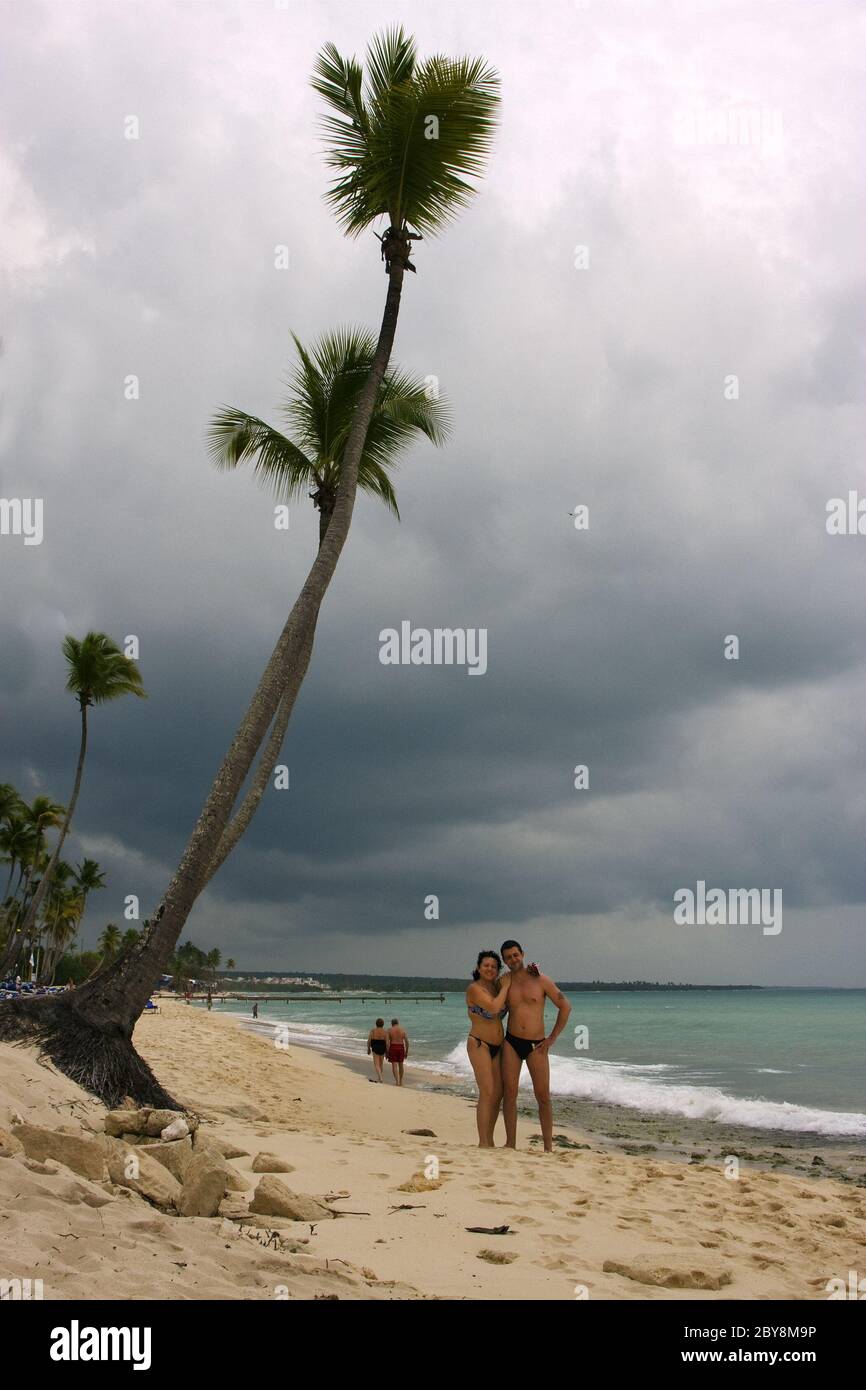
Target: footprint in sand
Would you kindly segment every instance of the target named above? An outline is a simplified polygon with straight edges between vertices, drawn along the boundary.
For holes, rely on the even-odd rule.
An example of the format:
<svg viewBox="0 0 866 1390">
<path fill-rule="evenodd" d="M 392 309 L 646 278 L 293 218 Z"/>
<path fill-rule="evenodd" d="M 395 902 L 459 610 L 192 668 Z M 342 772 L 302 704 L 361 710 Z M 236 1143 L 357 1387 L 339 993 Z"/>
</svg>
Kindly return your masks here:
<svg viewBox="0 0 866 1390">
<path fill-rule="evenodd" d="M 567 1271 L 573 1268 L 573 1261 L 564 1257 L 554 1256 L 537 1259 L 533 1263 L 542 1268 L 553 1271 Z"/>
</svg>

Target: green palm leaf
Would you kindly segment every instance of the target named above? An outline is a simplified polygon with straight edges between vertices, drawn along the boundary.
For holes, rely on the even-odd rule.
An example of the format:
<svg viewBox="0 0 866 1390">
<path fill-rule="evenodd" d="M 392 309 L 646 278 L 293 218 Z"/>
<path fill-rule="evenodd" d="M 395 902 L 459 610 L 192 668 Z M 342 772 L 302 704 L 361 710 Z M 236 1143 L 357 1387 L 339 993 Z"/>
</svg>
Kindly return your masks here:
<svg viewBox="0 0 866 1390">
<path fill-rule="evenodd" d="M 254 475 L 259 482 L 272 489 L 275 494 L 289 498 L 300 494 L 316 477 L 314 465 L 301 449 L 279 432 L 259 419 L 235 408 L 225 407 L 216 414 L 208 432 L 208 447 L 215 465 L 224 470 L 235 468 L 242 462 L 252 460 Z"/>
<path fill-rule="evenodd" d="M 379 216 L 387 216 L 394 227 L 409 225 L 426 234 L 435 233 L 471 199 L 475 181 L 482 175 L 493 140 L 499 101 L 499 80 L 496 71 L 481 59 L 431 57 L 418 66 L 413 45 L 398 28 L 375 39 L 368 49 L 366 80 L 362 87 L 362 70 L 355 60 L 346 61 L 330 43 L 320 54 L 311 84 L 331 109 L 321 122 L 328 149 L 327 160 L 337 175 L 326 196 L 346 234 L 356 236 Z"/>
<path fill-rule="evenodd" d="M 208 432 L 209 448 L 215 464 L 224 470 L 251 461 L 256 479 L 287 499 L 318 488 L 334 494 L 357 403 L 377 347 L 375 336 L 365 330 L 350 326 L 332 331 L 307 349 L 293 334 L 298 360 L 288 379 L 289 395 L 280 408 L 297 443 L 259 419 L 235 408 L 223 407 L 214 418 Z M 445 442 L 451 425 L 446 401 L 429 397 L 423 382 L 394 366 L 382 381 L 359 465 L 358 487 L 379 499 L 399 518 L 399 509 L 389 476 L 402 454 L 420 434 L 439 447 Z"/>
</svg>

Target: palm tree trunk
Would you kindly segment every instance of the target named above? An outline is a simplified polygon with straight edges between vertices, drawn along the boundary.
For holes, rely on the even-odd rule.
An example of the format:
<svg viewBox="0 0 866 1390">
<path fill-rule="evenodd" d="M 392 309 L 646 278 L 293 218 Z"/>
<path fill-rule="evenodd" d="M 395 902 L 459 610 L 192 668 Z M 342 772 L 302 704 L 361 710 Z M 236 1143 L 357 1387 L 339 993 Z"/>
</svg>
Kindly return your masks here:
<svg viewBox="0 0 866 1390">
<path fill-rule="evenodd" d="M 369 374 L 360 394 L 344 454 L 332 518 L 306 580 L 283 629 L 242 722 L 219 769 L 179 865 L 152 920 L 135 945 L 98 976 L 69 995 L 0 1006 L 0 1038 L 32 1037 L 58 1068 L 112 1105 L 128 1094 L 140 1103 L 177 1106 L 132 1047 L 131 1034 L 160 974 L 164 971 L 194 903 L 204 886 L 239 792 L 285 695 L 292 708 L 309 660 L 317 615 L 348 535 L 356 495 L 359 463 L 378 394 L 389 361 L 398 320 L 405 260 L 410 246 L 405 242 L 406 257 L 394 254 L 389 263 L 387 296 L 378 342 Z"/>
<path fill-rule="evenodd" d="M 251 784 L 240 806 L 221 836 L 217 850 L 208 868 L 200 892 L 204 889 L 246 832 L 260 804 L 278 760 L 297 694 L 309 664 L 313 646 L 314 632 L 307 635 L 302 657 L 279 704 L 270 734 L 263 750 Z"/>
<path fill-rule="evenodd" d="M 313 628 L 306 636 L 302 657 L 279 704 L 269 738 L 263 750 L 253 779 L 241 805 L 225 829 L 202 886 L 202 891 L 246 832 L 260 804 L 278 760 L 297 694 L 309 665 L 315 633 L 315 622 Z M 333 513 L 333 505 L 320 508 L 319 531 L 319 546 L 321 547 Z"/>
<path fill-rule="evenodd" d="M 81 735 L 79 755 L 73 791 L 60 832 L 58 841 L 37 889 L 31 901 L 22 925 L 22 932 L 31 930 L 36 921 L 39 910 L 49 888 L 51 876 L 58 861 L 74 812 L 80 790 L 87 747 L 87 704 L 83 698 L 80 705 L 81 713 Z"/>
</svg>

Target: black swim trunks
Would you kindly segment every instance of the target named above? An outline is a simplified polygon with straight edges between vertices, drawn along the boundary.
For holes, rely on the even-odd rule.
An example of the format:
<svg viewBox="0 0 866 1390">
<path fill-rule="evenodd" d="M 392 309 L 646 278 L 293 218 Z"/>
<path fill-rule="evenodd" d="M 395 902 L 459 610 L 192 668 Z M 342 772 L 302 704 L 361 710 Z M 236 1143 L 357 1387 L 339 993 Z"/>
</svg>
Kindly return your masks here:
<svg viewBox="0 0 866 1390">
<path fill-rule="evenodd" d="M 510 1044 L 522 1061 L 525 1061 L 543 1039 L 531 1040 L 515 1036 L 508 1032 L 506 1032 L 505 1040 Z"/>
<path fill-rule="evenodd" d="M 370 1046 L 373 1053 L 377 1055 L 384 1055 L 386 1050 L 386 1039 L 371 1039 Z"/>
</svg>

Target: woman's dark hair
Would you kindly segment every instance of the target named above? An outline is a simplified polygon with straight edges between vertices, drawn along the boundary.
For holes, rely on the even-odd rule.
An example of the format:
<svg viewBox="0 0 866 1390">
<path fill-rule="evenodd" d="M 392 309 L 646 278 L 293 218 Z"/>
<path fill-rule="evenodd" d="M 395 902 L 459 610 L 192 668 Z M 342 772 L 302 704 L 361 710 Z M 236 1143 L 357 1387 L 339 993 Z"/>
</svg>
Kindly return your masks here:
<svg viewBox="0 0 866 1390">
<path fill-rule="evenodd" d="M 381 1018 L 377 1018 L 375 1025 L 377 1027 L 384 1027 L 384 1020 Z"/>
<path fill-rule="evenodd" d="M 472 974 L 472 978 L 476 981 L 480 979 L 480 971 L 479 967 L 484 959 L 489 958 L 495 959 L 497 970 L 501 969 L 501 958 L 495 951 L 489 950 L 484 950 L 478 953 L 477 962 L 477 966 Z"/>
</svg>

